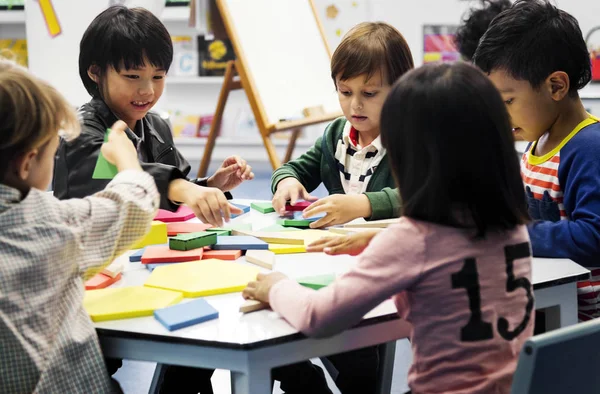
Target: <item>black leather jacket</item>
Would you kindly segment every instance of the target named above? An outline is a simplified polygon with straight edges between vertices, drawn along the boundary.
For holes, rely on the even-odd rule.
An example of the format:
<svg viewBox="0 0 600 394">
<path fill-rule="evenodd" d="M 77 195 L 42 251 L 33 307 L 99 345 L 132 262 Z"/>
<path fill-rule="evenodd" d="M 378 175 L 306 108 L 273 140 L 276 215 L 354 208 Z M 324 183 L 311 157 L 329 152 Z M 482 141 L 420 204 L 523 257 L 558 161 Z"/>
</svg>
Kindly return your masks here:
<svg viewBox="0 0 600 394">
<path fill-rule="evenodd" d="M 82 198 L 103 190 L 110 180 L 91 179 L 106 131 L 118 120 L 101 98 L 93 98 L 90 102 L 82 106 L 79 110 L 79 114 L 82 129 L 81 135 L 71 142 L 61 141 L 56 156 L 53 183 L 54 194 L 58 199 Z M 191 168 L 189 164 L 174 145 L 171 131 L 167 122 L 155 113 L 149 113 L 142 119 L 145 135 L 141 149 L 146 149 L 149 163 L 142 163 L 142 168 L 154 178 L 161 197 L 160 208 L 174 211 L 179 207 L 167 198 L 169 184 L 173 179 L 186 178 Z M 131 130 L 127 129 L 128 136 L 135 144 L 139 139 Z M 202 186 L 206 186 L 206 178 L 190 180 Z M 226 197 L 231 198 L 228 192 Z"/>
</svg>

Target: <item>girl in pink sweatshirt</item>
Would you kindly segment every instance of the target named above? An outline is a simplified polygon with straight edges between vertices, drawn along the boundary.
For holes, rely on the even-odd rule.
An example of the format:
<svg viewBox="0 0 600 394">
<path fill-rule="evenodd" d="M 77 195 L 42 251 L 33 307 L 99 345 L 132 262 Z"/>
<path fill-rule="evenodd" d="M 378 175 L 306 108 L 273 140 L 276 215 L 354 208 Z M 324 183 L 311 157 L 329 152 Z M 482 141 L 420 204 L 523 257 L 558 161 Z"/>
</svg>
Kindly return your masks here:
<svg viewBox="0 0 600 394">
<path fill-rule="evenodd" d="M 531 255 L 526 223 L 528 219 L 526 203 L 511 133 L 511 125 L 502 99 L 487 77 L 470 65 L 458 63 L 428 65 L 408 73 L 395 84 L 384 105 L 381 116 L 381 135 L 399 187 L 403 205 L 403 215 L 398 222 L 375 236 L 364 234 L 355 237 L 371 240 L 357 259 L 356 266 L 327 287 L 316 291 L 304 287 L 280 273 L 259 276 L 243 293 L 245 298 L 266 301 L 293 326 L 309 336 L 333 335 L 358 323 L 367 312 L 389 297 L 393 297 L 400 316 L 412 324 L 413 363 L 409 375 L 409 385 L 413 393 L 509 393 L 519 352 L 526 339 L 532 335 L 534 304 L 531 282 Z"/>
</svg>

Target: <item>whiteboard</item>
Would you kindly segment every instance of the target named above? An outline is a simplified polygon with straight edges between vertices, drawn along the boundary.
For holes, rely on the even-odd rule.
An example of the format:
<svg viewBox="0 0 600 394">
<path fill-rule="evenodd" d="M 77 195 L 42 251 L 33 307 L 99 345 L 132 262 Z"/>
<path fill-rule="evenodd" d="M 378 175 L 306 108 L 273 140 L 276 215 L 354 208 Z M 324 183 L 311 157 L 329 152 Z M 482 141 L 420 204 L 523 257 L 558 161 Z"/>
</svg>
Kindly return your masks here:
<svg viewBox="0 0 600 394">
<path fill-rule="evenodd" d="M 255 89 L 257 100 L 264 110 L 267 126 L 281 121 L 301 117 L 303 109 L 322 105 L 326 113 L 340 112 L 339 102 L 333 81 L 330 76 L 330 57 L 309 0 L 220 0 L 223 17 L 238 58 Z"/>
</svg>

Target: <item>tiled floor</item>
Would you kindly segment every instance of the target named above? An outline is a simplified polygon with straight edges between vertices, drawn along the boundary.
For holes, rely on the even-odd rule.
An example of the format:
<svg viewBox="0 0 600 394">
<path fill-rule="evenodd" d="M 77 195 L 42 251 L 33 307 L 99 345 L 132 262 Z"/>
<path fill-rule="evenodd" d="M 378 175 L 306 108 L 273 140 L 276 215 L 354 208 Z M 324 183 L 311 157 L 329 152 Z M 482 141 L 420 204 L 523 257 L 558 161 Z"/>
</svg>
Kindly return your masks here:
<svg viewBox="0 0 600 394">
<path fill-rule="evenodd" d="M 143 394 L 148 393 L 155 367 L 155 363 L 124 361 L 123 367 L 115 374 L 115 378 L 120 382 L 125 394 Z M 255 179 L 249 182 L 245 182 L 234 191 L 234 197 L 261 200 L 267 200 L 271 198 L 270 185 L 271 170 L 267 165 L 252 163 L 255 174 Z M 411 360 L 411 353 L 410 346 L 407 340 L 397 341 L 397 346 L 392 387 L 392 394 L 402 394 L 408 390 L 406 379 L 408 370 Z M 217 370 L 212 378 L 215 394 L 231 394 L 229 371 Z M 327 195 L 326 190 L 322 185 L 311 194 L 319 197 Z M 209 175 L 217 168 L 214 164 L 209 171 Z M 277 384 L 274 390 L 276 394 L 281 393 Z M 200 163 L 191 163 L 193 169 L 197 168 Z M 330 387 L 335 387 L 328 376 Z M 334 394 L 340 393 L 335 388 Z"/>
</svg>

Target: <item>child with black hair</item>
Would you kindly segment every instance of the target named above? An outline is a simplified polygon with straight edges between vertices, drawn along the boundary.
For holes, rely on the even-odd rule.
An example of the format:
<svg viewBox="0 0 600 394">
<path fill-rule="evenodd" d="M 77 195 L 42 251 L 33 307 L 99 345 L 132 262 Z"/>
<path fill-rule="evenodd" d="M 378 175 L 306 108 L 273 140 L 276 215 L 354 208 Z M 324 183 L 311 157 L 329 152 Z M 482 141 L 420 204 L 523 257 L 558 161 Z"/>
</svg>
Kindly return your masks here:
<svg viewBox="0 0 600 394">
<path fill-rule="evenodd" d="M 587 113 L 577 92 L 591 79 L 590 57 L 578 23 L 574 17 L 543 0 L 526 0 L 517 2 L 493 21 L 476 51 L 474 61 L 489 77 L 501 94 L 511 117 L 513 134 L 531 142 L 522 157 L 521 174 L 525 184 L 530 216 L 534 220 L 529 227 L 533 256 L 569 258 L 584 266 L 592 268 L 600 266 L 600 126 L 599 119 Z M 600 316 L 599 292 L 591 284 L 597 280 L 593 278 L 591 282 L 579 283 L 579 319 L 586 320 Z M 600 275 L 600 270 L 592 270 L 592 277 Z"/>
<path fill-rule="evenodd" d="M 318 292 L 304 287 L 280 273 L 262 274 L 243 291 L 244 298 L 265 301 L 297 329 L 310 336 L 327 336 L 356 325 L 368 311 L 392 296 L 400 315 L 412 325 L 413 364 L 409 376 L 409 386 L 415 393 L 509 393 L 520 349 L 533 330 L 533 290 L 531 284 L 531 255 L 526 226 L 527 208 L 507 112 L 499 94 L 490 81 L 479 70 L 463 62 L 451 64 L 432 64 L 407 73 L 393 87 L 381 111 L 381 135 L 403 201 L 402 216 L 397 223 L 376 235 L 359 256 L 355 267 Z"/>
<path fill-rule="evenodd" d="M 492 20 L 500 13 L 511 7 L 512 4 L 510 0 L 478 0 L 482 8 L 473 8 L 469 11 L 468 15 L 464 17 L 456 33 L 455 42 L 460 53 L 463 59 L 467 61 L 471 61 L 477 47 L 482 36 L 483 36 Z"/>
<path fill-rule="evenodd" d="M 92 97 L 91 101 L 80 108 L 79 113 L 82 125 L 82 134 L 72 142 L 62 142 L 57 153 L 54 181 L 54 194 L 61 199 L 86 196 L 104 188 L 109 180 L 91 179 L 107 127 L 119 119 L 128 124 L 127 134 L 136 147 L 144 170 L 153 176 L 161 195 L 161 208 L 174 211 L 182 203 L 190 207 L 203 222 L 219 226 L 223 225 L 223 217 L 228 221 L 231 213 L 240 214 L 241 210 L 229 204 L 224 193 L 234 188 L 242 182 L 253 178 L 251 167 L 237 155 L 227 158 L 220 169 L 212 176 L 206 179 L 186 179 L 191 167 L 174 145 L 169 124 L 157 114 L 149 112 L 162 95 L 167 74 L 173 58 L 173 48 L 171 38 L 165 26 L 150 12 L 142 8 L 129 9 L 123 6 L 112 6 L 95 18 L 84 34 L 80 44 L 79 69 L 81 80 Z"/>
</svg>

